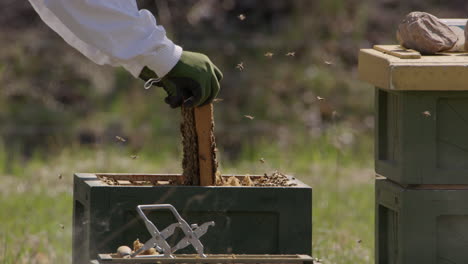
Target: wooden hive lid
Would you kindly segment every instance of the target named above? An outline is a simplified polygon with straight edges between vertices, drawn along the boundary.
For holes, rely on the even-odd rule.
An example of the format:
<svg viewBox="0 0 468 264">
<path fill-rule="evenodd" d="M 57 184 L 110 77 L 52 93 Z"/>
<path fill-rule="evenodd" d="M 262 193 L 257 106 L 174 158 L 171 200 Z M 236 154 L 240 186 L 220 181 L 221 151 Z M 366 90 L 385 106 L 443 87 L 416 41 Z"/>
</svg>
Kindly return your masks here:
<svg viewBox="0 0 468 264">
<path fill-rule="evenodd" d="M 417 51 L 405 49 L 398 45 L 377 45 L 372 49 L 361 49 L 359 56 L 359 64 L 358 69 L 359 79 L 380 88 L 389 90 L 442 91 L 461 91 L 468 90 L 468 53 L 442 53 L 428 56 L 422 55 Z"/>
</svg>

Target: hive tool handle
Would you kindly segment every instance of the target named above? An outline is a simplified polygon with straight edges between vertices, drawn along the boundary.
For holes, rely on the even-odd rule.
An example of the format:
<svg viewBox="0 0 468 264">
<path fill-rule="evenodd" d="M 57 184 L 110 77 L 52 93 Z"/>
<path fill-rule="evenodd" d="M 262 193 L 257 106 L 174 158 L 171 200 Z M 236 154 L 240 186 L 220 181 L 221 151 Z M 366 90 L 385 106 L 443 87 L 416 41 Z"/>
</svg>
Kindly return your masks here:
<svg viewBox="0 0 468 264">
<path fill-rule="evenodd" d="M 190 225 L 184 220 L 173 206 L 169 204 L 157 204 L 153 205 L 137 205 L 137 211 L 143 220 L 152 237 L 151 239 L 146 242 L 142 248 L 132 254 L 131 257 L 143 257 L 137 255 L 143 251 L 155 247 L 158 251 L 162 251 L 165 257 L 173 258 L 173 253 L 178 250 L 186 247 L 191 244 L 196 250 L 200 257 L 207 257 L 204 253 L 204 247 L 199 238 L 207 232 L 209 226 L 214 226 L 215 224 L 213 221 L 205 223 L 200 226 L 196 224 Z M 165 209 L 172 211 L 173 216 L 177 219 L 177 223 L 171 224 L 167 228 L 160 232 L 152 222 L 147 217 L 142 210 L 160 210 Z M 165 239 L 172 235 L 177 227 L 181 228 L 185 236 L 172 250 L 170 246 Z"/>
<path fill-rule="evenodd" d="M 180 225 L 181 223 L 180 219 L 186 223 L 180 216 L 176 210 L 172 205 L 168 204 L 159 204 L 155 205 L 137 205 L 137 211 L 140 216 L 143 220 L 146 226 L 152 237 L 152 239 L 148 240 L 141 249 L 132 254 L 132 257 L 136 256 L 142 251 L 146 250 L 155 246 L 163 252 L 165 257 L 173 257 L 171 253 L 171 248 L 165 239 L 171 235 L 172 235 L 176 227 Z M 142 210 L 160 210 L 162 209 L 169 209 L 178 219 L 178 223 L 173 224 L 171 225 L 161 232 L 157 228 L 147 217 Z"/>
<path fill-rule="evenodd" d="M 200 226 L 196 225 L 196 224 L 187 229 L 186 227 L 181 227 L 186 235 L 177 245 L 172 248 L 172 253 L 175 253 L 177 250 L 182 249 L 186 247 L 191 244 L 195 249 L 200 256 L 201 257 L 207 257 L 204 253 L 204 247 L 199 238 L 205 234 L 208 230 L 209 225 L 210 226 L 214 226 L 215 222 L 214 221 L 210 221 L 205 223 Z"/>
</svg>

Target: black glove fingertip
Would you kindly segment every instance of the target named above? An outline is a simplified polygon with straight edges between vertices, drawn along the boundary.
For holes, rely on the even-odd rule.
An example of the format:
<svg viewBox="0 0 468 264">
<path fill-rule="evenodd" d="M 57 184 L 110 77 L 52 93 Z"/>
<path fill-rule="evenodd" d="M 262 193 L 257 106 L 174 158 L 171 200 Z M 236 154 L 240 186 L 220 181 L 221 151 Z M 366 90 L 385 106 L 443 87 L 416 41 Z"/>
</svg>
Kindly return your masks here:
<svg viewBox="0 0 468 264">
<path fill-rule="evenodd" d="M 180 107 L 183 103 L 183 98 L 179 96 L 169 96 L 165 98 L 165 103 L 166 103 L 172 108 L 176 108 Z"/>
<path fill-rule="evenodd" d="M 194 97 L 191 97 L 187 99 L 183 102 L 183 106 L 186 107 L 193 107 L 195 102 L 194 99 Z"/>
</svg>

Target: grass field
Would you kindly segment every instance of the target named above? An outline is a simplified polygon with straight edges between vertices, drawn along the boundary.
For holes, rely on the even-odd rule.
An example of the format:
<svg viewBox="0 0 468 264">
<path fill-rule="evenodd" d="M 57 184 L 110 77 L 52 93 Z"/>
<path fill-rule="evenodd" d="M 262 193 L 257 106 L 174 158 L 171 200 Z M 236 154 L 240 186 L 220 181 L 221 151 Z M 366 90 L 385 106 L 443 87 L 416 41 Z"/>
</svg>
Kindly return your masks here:
<svg viewBox="0 0 468 264">
<path fill-rule="evenodd" d="M 141 154 L 134 161 L 126 148 L 106 148 L 104 149 L 92 149 L 65 150 L 56 156 L 45 160 L 37 157 L 24 164 L 15 164 L 13 175 L 2 175 L 0 189 L 0 263 L 10 264 L 33 263 L 41 264 L 50 263 L 71 263 L 72 176 L 74 172 L 179 172 L 179 153 L 175 151 L 160 152 L 158 156 Z M 374 230 L 373 217 L 374 213 L 373 196 L 372 149 L 368 135 L 363 137 L 352 147 L 338 146 L 331 144 L 333 140 L 327 139 L 310 142 L 299 142 L 285 146 L 278 146 L 270 144 L 260 144 L 254 148 L 261 151 L 248 150 L 242 159 L 236 163 L 222 161 L 222 173 L 260 173 L 272 171 L 276 169 L 294 175 L 306 183 L 313 187 L 313 256 L 322 259 L 322 263 L 373 263 L 373 234 Z M 5 166 L 5 156 L 0 151 L 0 166 Z M 266 163 L 259 162 L 259 158 L 264 158 Z"/>
</svg>

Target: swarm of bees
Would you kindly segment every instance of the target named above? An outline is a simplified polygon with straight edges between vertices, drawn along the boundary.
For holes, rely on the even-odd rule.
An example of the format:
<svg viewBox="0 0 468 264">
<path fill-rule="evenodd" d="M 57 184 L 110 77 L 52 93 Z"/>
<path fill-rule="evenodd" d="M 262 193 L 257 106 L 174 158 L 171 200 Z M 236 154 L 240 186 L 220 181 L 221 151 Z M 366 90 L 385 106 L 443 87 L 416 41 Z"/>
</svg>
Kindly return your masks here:
<svg viewBox="0 0 468 264">
<path fill-rule="evenodd" d="M 133 250 L 129 247 L 125 245 L 121 246 L 118 248 L 116 253 L 117 257 L 122 258 L 130 258 L 130 255 L 135 252 L 137 251 L 145 245 L 138 240 L 140 239 L 136 239 L 133 243 Z M 151 248 L 149 249 L 144 251 L 138 254 L 139 255 L 159 255 L 159 251 L 158 253 L 155 248 Z"/>
<path fill-rule="evenodd" d="M 233 176 L 229 178 L 228 178 L 226 182 L 222 185 L 227 186 L 242 186 L 241 182 L 240 181 L 240 180 Z"/>
<path fill-rule="evenodd" d="M 133 252 L 135 252 L 140 249 L 140 248 L 144 246 L 144 244 L 140 242 L 138 238 L 133 242 Z M 159 255 L 159 253 L 154 249 L 156 248 L 151 248 L 147 250 L 146 250 L 139 254 L 140 255 Z"/>
<path fill-rule="evenodd" d="M 248 175 L 240 177 L 233 176 L 229 177 L 224 177 L 218 172 L 216 175 L 216 186 L 246 186 L 269 187 L 282 186 L 286 187 L 297 186 L 297 183 L 294 182 L 295 178 L 289 178 L 285 175 L 277 171 L 276 171 L 270 175 L 266 173 L 261 177 L 254 177 Z"/>
<path fill-rule="evenodd" d="M 264 176 L 259 179 L 255 181 L 255 186 L 271 187 L 274 186 L 297 186 L 297 183 L 291 182 L 289 178 L 284 174 L 280 172 L 276 171 L 269 175 L 265 172 Z"/>
</svg>

